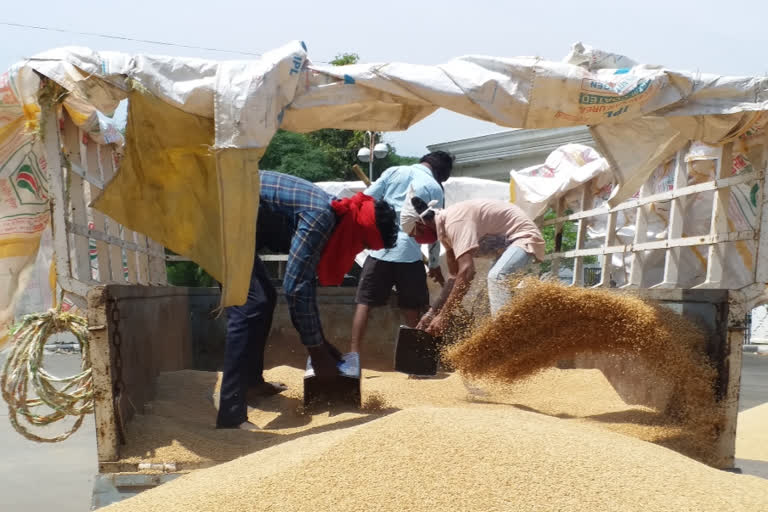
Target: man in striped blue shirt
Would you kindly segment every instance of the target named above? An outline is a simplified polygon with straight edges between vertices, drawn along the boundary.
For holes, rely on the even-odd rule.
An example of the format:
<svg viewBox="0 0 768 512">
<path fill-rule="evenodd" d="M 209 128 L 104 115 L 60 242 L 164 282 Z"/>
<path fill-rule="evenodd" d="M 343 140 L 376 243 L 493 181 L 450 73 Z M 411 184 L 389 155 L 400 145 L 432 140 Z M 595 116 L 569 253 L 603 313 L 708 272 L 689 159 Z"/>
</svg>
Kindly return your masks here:
<svg viewBox="0 0 768 512">
<path fill-rule="evenodd" d="M 318 275 L 322 284 L 340 284 L 346 271 L 353 265 L 355 254 L 367 247 L 372 248 L 394 247 L 398 230 L 395 211 L 384 201 L 376 201 L 360 194 L 354 198 L 337 200 L 315 185 L 305 180 L 277 172 L 260 171 L 260 199 L 257 223 L 256 250 L 267 249 L 280 253 L 288 253 L 283 286 L 292 321 L 319 377 L 334 376 L 337 372 L 337 364 L 341 357 L 340 352 L 327 341 L 323 333 L 316 301 L 316 290 Z M 247 421 L 247 399 L 281 392 L 285 387 L 266 382 L 263 377 L 264 349 L 272 321 L 277 295 L 261 259 L 255 256 L 247 300 L 244 305 L 228 307 L 226 345 L 217 428 L 234 428 L 253 429 L 258 427 Z"/>
</svg>

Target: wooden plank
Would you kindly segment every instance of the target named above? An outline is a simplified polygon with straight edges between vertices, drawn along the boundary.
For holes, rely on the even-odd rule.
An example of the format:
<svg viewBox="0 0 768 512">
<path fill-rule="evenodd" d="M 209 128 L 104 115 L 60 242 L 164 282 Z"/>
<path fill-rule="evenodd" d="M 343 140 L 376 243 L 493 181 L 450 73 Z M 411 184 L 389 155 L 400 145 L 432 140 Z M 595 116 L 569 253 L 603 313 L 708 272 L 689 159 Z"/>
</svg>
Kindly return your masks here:
<svg viewBox="0 0 768 512">
<path fill-rule="evenodd" d="M 52 205 L 52 227 L 54 250 L 54 256 L 59 282 L 63 278 L 72 278 L 69 255 L 69 241 L 66 226 L 66 207 L 64 181 L 64 174 L 62 166 L 61 149 L 61 144 L 59 136 L 59 125 L 55 107 L 44 106 L 41 115 L 43 120 L 46 160 L 52 195 L 51 199 Z"/>
<path fill-rule="evenodd" d="M 725 252 L 726 246 L 716 244 L 710 246 L 708 252 L 706 277 L 704 282 L 694 288 L 720 288 L 723 279 Z M 729 188 L 715 190 L 714 194 L 710 228 L 710 235 L 714 235 L 728 232 L 728 209 L 730 201 L 731 192 Z M 722 147 L 720 157 L 717 161 L 715 179 L 728 178 L 732 173 L 733 168 L 732 161 L 732 142 Z"/>
<path fill-rule="evenodd" d="M 600 282 L 595 286 L 598 287 L 609 288 L 611 285 L 612 261 L 611 263 L 612 256 L 606 253 L 602 253 L 601 266 L 601 273 Z M 606 225 L 606 232 L 602 249 L 608 248 L 614 245 L 616 237 L 616 212 L 612 212 L 608 214 Z"/>
<path fill-rule="evenodd" d="M 642 286 L 644 272 L 643 255 L 636 250 L 633 250 L 630 262 L 630 270 L 627 282 L 623 287 L 629 287 L 634 288 Z M 647 240 L 647 230 L 648 206 L 641 205 L 636 208 L 635 231 L 633 245 L 641 244 Z M 640 189 L 640 198 L 649 195 L 651 191 L 647 180 Z"/>
<path fill-rule="evenodd" d="M 98 145 L 88 138 L 82 138 L 81 154 L 85 157 L 83 162 L 85 169 L 86 175 L 90 177 L 88 188 L 89 194 L 91 199 L 100 193 L 101 189 L 92 183 L 96 180 L 103 182 L 102 174 L 99 163 Z M 106 283 L 110 281 L 111 277 L 108 244 L 102 240 L 94 239 L 96 247 L 96 256 L 97 280 L 101 283 Z M 104 233 L 106 225 L 105 222 L 105 216 L 99 211 L 89 208 L 92 218 L 93 226 L 94 230 Z"/>
<path fill-rule="evenodd" d="M 167 280 L 166 259 L 165 261 L 164 249 L 162 245 L 148 238 L 148 246 L 150 250 L 149 265 L 150 284 L 155 285 L 166 285 L 168 281 Z"/>
<path fill-rule="evenodd" d="M 664 271 L 662 282 L 654 286 L 661 288 L 673 288 L 678 286 L 679 280 L 681 249 L 678 247 L 670 247 L 666 249 Z M 671 241 L 683 237 L 683 221 L 682 198 L 676 198 L 671 201 L 669 223 L 667 230 L 667 239 Z M 673 190 L 684 187 L 687 182 L 687 163 L 685 159 L 689 147 L 688 145 L 677 153 L 675 164 L 673 182 Z"/>
<path fill-rule="evenodd" d="M 564 216 L 560 216 L 541 222 L 542 227 L 568 221 L 578 220 L 582 218 L 604 215 L 610 212 L 618 212 L 657 202 L 671 201 L 676 198 L 704 192 L 727 188 L 739 184 L 755 182 L 763 178 L 763 172 L 742 174 L 684 187 L 680 189 L 647 196 L 626 201 L 612 208 L 604 205 L 597 208 Z"/>
<path fill-rule="evenodd" d="M 755 279 L 757 283 L 768 283 L 768 213 L 765 206 L 768 201 L 768 189 L 764 182 L 760 182 L 761 192 L 758 198 L 758 217 L 759 237 L 758 246 L 756 254 L 756 275 Z M 764 138 L 763 144 L 762 159 L 759 165 L 763 172 L 763 176 L 768 169 L 768 133 Z"/>
<path fill-rule="evenodd" d="M 90 346 L 89 355 L 94 389 L 99 390 L 94 396 L 94 413 L 96 428 L 97 453 L 99 462 L 113 462 L 119 460 L 119 444 L 118 429 L 115 417 L 112 368 L 112 353 L 110 341 L 110 334 L 114 328 L 111 324 L 107 310 L 109 299 L 106 287 L 100 286 L 91 289 L 88 294 L 87 316 L 90 334 Z"/>
<path fill-rule="evenodd" d="M 137 275 L 137 254 L 134 250 L 124 249 L 126 260 L 127 274 L 127 281 L 134 284 L 138 282 Z M 125 242 L 135 243 L 134 232 L 121 225 L 121 237 Z"/>
<path fill-rule="evenodd" d="M 757 233 L 754 231 L 749 230 L 740 232 L 732 232 L 723 234 L 699 236 L 685 237 L 673 240 L 660 240 L 640 243 L 588 249 L 567 251 L 545 255 L 544 260 L 553 260 L 556 258 L 570 258 L 578 256 L 586 256 L 608 254 L 613 254 L 623 252 L 641 251 L 666 249 L 670 247 L 708 246 L 714 244 L 719 244 L 738 241 L 755 240 Z"/>
<path fill-rule="evenodd" d="M 591 181 L 582 185 L 582 192 L 579 203 L 579 210 L 582 211 L 592 208 L 593 200 Z M 578 256 L 574 259 L 573 276 L 572 285 L 577 286 L 584 286 L 584 269 L 583 256 Z M 580 250 L 584 248 L 587 230 L 587 219 L 579 219 L 577 229 L 576 250 Z"/>
<path fill-rule="evenodd" d="M 149 256 L 158 257 L 162 258 L 163 253 L 159 252 L 157 248 L 147 247 L 140 247 L 136 242 L 126 241 L 121 238 L 85 226 L 77 225 L 67 222 L 66 224 L 68 232 L 77 234 L 81 236 L 92 238 L 120 248 Z M 120 224 L 113 223 L 117 226 Z"/>
<path fill-rule="evenodd" d="M 150 260 L 149 255 L 145 252 L 137 251 L 137 279 L 139 284 L 146 285 L 152 284 L 151 283 L 149 268 Z M 136 245 L 144 251 L 148 251 L 149 249 L 148 240 L 146 236 L 137 232 L 136 235 Z"/>
<path fill-rule="evenodd" d="M 551 268 L 551 273 L 554 279 L 559 280 L 560 260 L 561 259 L 559 255 L 562 251 L 562 241 L 563 223 L 554 223 L 554 247 L 553 252 L 557 255 L 552 259 Z M 558 218 L 562 216 L 564 210 L 565 200 L 562 196 L 557 201 L 555 211 Z"/>
<path fill-rule="evenodd" d="M 68 197 L 68 217 L 73 224 L 78 224 L 87 226 L 88 222 L 84 190 L 84 179 L 72 172 L 68 172 L 67 179 L 68 185 L 64 191 Z M 89 254 L 88 239 L 80 235 L 70 234 L 72 241 L 70 248 L 70 257 L 73 263 L 73 277 L 82 282 L 88 282 L 92 280 Z M 64 144 L 64 153 L 68 161 L 81 162 L 80 145 L 80 131 L 65 113 L 64 119 L 62 137 Z"/>
<path fill-rule="evenodd" d="M 123 270 L 123 253 L 121 247 L 110 241 L 109 243 L 110 263 L 110 273 L 112 282 L 125 283 L 125 278 Z M 102 174 L 104 178 L 104 182 L 108 183 L 114 175 L 114 162 L 113 149 L 109 146 L 99 146 L 99 157 Z M 109 236 L 121 241 L 119 224 L 108 216 L 105 220 L 106 224 L 106 232 Z"/>
</svg>

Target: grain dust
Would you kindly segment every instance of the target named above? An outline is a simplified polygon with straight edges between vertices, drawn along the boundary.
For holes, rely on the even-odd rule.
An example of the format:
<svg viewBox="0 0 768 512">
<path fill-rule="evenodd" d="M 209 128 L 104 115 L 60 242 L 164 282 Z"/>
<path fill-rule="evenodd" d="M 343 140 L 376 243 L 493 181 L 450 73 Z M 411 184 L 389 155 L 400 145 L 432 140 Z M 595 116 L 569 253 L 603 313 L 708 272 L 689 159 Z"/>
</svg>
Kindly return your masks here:
<svg viewBox="0 0 768 512">
<path fill-rule="evenodd" d="M 681 427 L 687 434 L 675 442 L 675 447 L 700 460 L 708 460 L 708 453 L 723 420 L 723 415 L 714 394 L 716 371 L 702 352 L 707 340 L 701 330 L 680 315 L 664 307 L 638 297 L 613 291 L 577 288 L 526 277 L 511 300 L 492 321 L 485 322 L 466 339 L 446 349 L 444 356 L 448 363 L 465 376 L 505 383 L 515 382 L 557 365 L 559 361 L 583 354 L 607 354 L 625 361 L 635 361 L 651 371 L 658 385 L 670 387 L 672 399 L 662 416 L 637 412 L 628 422 L 632 429 Z"/>
</svg>

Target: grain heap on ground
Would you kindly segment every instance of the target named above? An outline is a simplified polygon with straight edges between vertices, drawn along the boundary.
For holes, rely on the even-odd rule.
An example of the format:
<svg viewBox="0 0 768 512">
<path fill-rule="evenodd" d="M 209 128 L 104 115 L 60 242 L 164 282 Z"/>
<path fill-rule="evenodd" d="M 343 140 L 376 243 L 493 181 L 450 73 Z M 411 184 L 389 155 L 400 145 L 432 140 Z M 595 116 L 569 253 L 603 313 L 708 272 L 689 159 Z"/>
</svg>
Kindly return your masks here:
<svg viewBox="0 0 768 512">
<path fill-rule="evenodd" d="M 249 512 L 256 510 L 304 512 L 377 510 L 382 511 L 502 511 L 640 511 L 763 512 L 768 502 L 768 482 L 758 478 L 721 472 L 661 447 L 602 430 L 520 410 L 436 408 L 414 408 L 352 428 L 326 432 L 285 443 L 213 468 L 200 470 L 105 509 L 110 512 L 128 511 L 135 512 Z"/>
</svg>

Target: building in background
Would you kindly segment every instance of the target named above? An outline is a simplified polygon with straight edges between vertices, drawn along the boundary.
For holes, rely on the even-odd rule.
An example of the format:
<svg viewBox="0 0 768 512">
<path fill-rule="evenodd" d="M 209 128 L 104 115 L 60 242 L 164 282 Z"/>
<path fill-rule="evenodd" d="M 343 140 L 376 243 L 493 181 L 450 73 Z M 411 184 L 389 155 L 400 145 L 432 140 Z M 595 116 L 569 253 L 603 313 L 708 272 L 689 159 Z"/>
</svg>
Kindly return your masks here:
<svg viewBox="0 0 768 512">
<path fill-rule="evenodd" d="M 565 144 L 574 143 L 596 147 L 587 126 L 539 130 L 514 130 L 488 135 L 447 142 L 437 143 L 427 146 L 429 151 L 448 151 L 456 157 L 452 176 L 464 176 L 509 182 L 509 170 L 517 170 L 543 163 L 552 151 Z"/>
</svg>

